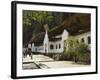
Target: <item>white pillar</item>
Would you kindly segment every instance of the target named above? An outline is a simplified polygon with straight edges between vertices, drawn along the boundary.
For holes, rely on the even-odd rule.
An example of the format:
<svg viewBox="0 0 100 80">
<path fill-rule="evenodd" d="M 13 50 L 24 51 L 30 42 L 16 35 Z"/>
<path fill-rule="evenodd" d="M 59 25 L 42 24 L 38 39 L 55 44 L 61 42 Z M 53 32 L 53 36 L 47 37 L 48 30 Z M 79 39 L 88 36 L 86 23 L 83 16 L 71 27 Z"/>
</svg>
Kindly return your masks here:
<svg viewBox="0 0 100 80">
<path fill-rule="evenodd" d="M 35 47 L 33 42 L 32 44 L 32 52 L 36 51 L 35 50 Z"/>
<path fill-rule="evenodd" d="M 31 44 L 28 44 L 28 48 L 31 48 Z"/>
</svg>

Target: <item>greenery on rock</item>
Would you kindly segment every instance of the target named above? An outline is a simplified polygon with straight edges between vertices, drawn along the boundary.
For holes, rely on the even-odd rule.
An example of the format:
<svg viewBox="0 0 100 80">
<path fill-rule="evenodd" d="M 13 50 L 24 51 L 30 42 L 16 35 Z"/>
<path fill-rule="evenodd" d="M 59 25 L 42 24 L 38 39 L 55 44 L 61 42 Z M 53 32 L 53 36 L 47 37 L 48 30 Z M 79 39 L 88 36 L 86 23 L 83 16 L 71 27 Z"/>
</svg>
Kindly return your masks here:
<svg viewBox="0 0 100 80">
<path fill-rule="evenodd" d="M 65 41 L 65 47 L 63 56 L 61 57 L 63 61 L 64 60 L 71 60 L 77 62 L 82 62 L 86 64 L 90 64 L 91 59 L 90 61 L 91 57 L 90 50 L 89 50 L 87 45 L 86 44 L 81 42 L 77 42 L 77 39 L 76 39 L 72 37 L 68 39 Z"/>
<path fill-rule="evenodd" d="M 45 34 L 45 29 L 48 30 L 51 36 L 54 35 L 55 37 L 55 35 L 60 33 L 65 29 L 69 30 L 67 31 L 72 35 L 76 35 L 81 33 L 79 32 L 88 31 L 90 30 L 90 16 L 92 15 L 85 13 L 70 13 L 56 12 L 40 11 L 24 10 L 23 11 L 23 19 L 22 17 L 23 23 L 23 45 L 25 45 L 29 43 L 32 38 L 33 40 L 35 36 L 36 37 L 38 34 L 41 34 L 41 36 L 43 35 L 40 33 L 43 33 L 44 32 Z M 48 24 L 48 26 L 43 26 L 46 24 Z"/>
<path fill-rule="evenodd" d="M 41 11 L 35 11 L 27 10 L 23 10 L 23 44 L 28 44 L 28 43 L 32 37 L 33 36 L 40 32 L 44 31 L 44 29 L 50 29 L 47 27 L 45 27 L 42 25 L 47 24 L 53 20 L 53 17 L 51 12 Z"/>
</svg>

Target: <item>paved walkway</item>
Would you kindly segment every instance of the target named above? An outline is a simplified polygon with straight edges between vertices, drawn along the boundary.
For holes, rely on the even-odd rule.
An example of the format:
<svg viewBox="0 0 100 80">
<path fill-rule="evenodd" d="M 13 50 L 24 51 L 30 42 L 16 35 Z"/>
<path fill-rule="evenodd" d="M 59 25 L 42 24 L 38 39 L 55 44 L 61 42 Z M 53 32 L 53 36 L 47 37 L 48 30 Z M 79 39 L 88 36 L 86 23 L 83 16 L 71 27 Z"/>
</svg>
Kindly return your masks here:
<svg viewBox="0 0 100 80">
<path fill-rule="evenodd" d="M 35 64 L 40 66 L 40 68 L 66 68 L 66 67 L 84 67 L 84 66 L 90 66 L 90 65 L 76 64 L 76 63 L 74 63 L 73 61 L 55 61 L 55 60 L 47 56 L 44 56 L 44 55 L 33 55 L 33 59 L 31 59 L 30 57 L 23 58 L 23 63 L 34 62 L 33 64 L 31 63 L 30 64 L 23 64 L 23 67 L 25 67 L 27 69 L 27 68 L 33 68 L 34 69 Z M 36 63 L 34 64 L 34 63 Z M 34 65 L 33 64 L 34 64 Z M 33 66 L 32 65 L 33 65 Z"/>
<path fill-rule="evenodd" d="M 31 57 L 27 56 L 26 58 L 23 58 L 23 62 L 31 62 L 38 61 L 36 62 L 41 61 L 46 61 L 44 62 L 49 61 L 53 61 L 55 60 L 47 56 L 41 55 L 34 55 L 32 56 L 33 58 L 32 60 Z"/>
<path fill-rule="evenodd" d="M 48 68 L 60 68 L 73 67 L 81 67 L 88 66 L 90 65 L 77 64 L 75 62 L 71 61 L 56 61 L 52 62 L 41 62 L 41 63 L 46 65 L 50 67 Z"/>
</svg>

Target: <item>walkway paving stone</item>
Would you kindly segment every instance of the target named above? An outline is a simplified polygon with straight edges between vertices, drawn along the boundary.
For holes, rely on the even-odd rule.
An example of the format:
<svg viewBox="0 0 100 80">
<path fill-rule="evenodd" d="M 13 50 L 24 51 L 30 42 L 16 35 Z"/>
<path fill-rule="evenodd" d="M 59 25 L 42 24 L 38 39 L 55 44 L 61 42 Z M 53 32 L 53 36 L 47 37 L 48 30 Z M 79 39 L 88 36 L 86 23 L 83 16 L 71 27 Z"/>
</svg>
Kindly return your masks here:
<svg viewBox="0 0 100 80">
<path fill-rule="evenodd" d="M 55 60 L 47 56 L 41 55 L 35 55 L 31 56 L 34 58 L 32 60 L 31 57 L 27 56 L 26 58 L 23 58 L 23 62 L 27 62 L 40 61 L 53 61 Z"/>
<path fill-rule="evenodd" d="M 90 65 L 84 65 L 84 64 L 76 64 L 75 62 L 72 61 L 55 61 L 55 60 L 47 56 L 44 56 L 44 55 L 34 55 L 32 56 L 33 58 L 32 60 L 31 57 L 26 57 L 26 58 L 23 58 L 23 67 L 24 69 L 38 69 L 38 67 L 35 66 L 38 65 L 40 68 L 67 68 L 67 67 L 86 67 L 86 66 L 90 66 Z M 34 64 L 34 63 L 36 63 Z M 35 64 L 37 64 L 35 65 Z"/>
</svg>

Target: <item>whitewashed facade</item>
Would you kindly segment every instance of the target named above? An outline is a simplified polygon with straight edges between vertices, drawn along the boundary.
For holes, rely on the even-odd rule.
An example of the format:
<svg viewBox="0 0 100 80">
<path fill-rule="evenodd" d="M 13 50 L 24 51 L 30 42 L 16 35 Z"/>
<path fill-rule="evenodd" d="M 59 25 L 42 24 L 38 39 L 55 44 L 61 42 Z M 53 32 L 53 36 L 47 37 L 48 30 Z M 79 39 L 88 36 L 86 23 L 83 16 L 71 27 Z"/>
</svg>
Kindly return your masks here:
<svg viewBox="0 0 100 80">
<path fill-rule="evenodd" d="M 91 46 L 91 33 L 89 32 L 88 32 L 74 36 L 79 40 L 77 41 L 82 42 L 88 45 L 89 50 Z"/>
<path fill-rule="evenodd" d="M 56 38 L 62 38 L 60 40 L 54 41 L 50 41 L 48 36 L 48 32 L 46 31 L 43 42 L 44 43 L 40 46 L 35 46 L 34 43 L 30 44 L 28 44 L 28 47 L 32 49 L 32 52 L 47 53 L 62 53 L 64 50 L 64 41 L 68 39 L 70 37 L 68 31 L 64 29 L 62 33 L 62 34 L 55 36 L 53 37 Z M 90 35 L 91 37 L 90 32 L 85 32 L 87 33 L 80 34 L 72 37 L 78 38 L 76 39 L 80 42 L 83 42 L 89 46 L 89 50 L 90 48 Z"/>
</svg>

